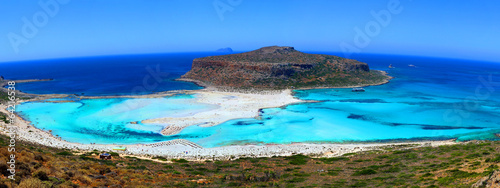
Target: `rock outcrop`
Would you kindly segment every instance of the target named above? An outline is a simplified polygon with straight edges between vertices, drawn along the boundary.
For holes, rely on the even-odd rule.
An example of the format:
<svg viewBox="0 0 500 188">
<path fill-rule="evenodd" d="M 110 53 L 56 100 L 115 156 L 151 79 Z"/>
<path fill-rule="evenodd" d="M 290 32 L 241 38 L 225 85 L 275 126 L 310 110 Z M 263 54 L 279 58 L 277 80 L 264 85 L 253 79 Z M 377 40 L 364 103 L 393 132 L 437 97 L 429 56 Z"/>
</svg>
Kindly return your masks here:
<svg viewBox="0 0 500 188">
<path fill-rule="evenodd" d="M 344 87 L 370 85 L 385 83 L 390 77 L 379 71 L 372 71 L 367 64 L 358 61 L 330 55 L 313 54 L 303 53 L 296 50 L 292 47 L 286 47 L 273 46 L 261 48 L 250 52 L 236 54 L 217 56 L 210 56 L 193 60 L 192 68 L 189 72 L 182 76 L 180 80 L 194 81 L 201 85 L 208 86 L 223 87 L 276 89 L 289 88 Z"/>
<path fill-rule="evenodd" d="M 483 178 L 471 186 L 474 188 L 500 188 L 500 171 L 498 170 L 497 170 L 493 172 L 488 176 Z"/>
</svg>

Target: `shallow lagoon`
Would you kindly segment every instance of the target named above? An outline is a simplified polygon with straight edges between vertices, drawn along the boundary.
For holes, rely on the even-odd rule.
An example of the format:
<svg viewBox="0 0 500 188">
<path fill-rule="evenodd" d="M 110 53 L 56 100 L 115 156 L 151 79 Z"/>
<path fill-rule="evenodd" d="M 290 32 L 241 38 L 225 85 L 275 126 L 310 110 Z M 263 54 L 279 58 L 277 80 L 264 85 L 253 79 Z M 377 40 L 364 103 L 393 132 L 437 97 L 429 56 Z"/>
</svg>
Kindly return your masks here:
<svg viewBox="0 0 500 188">
<path fill-rule="evenodd" d="M 29 102 L 18 106 L 17 111 L 26 119 L 30 121 L 38 128 L 45 130 L 51 130 L 52 134 L 60 136 L 64 139 L 71 142 L 86 143 L 102 143 L 106 144 L 117 143 L 123 144 L 146 143 L 175 139 L 176 136 L 167 137 L 158 133 L 166 125 L 156 124 L 142 124 L 140 121 L 147 119 L 193 115 L 199 112 L 216 108 L 216 106 L 194 102 L 194 97 L 190 95 L 180 95 L 177 96 L 161 98 L 133 98 L 88 99 L 72 102 Z M 137 124 L 130 122 L 138 122 Z"/>
<path fill-rule="evenodd" d="M 158 133 L 164 125 L 138 124 L 130 124 L 129 122 L 161 117 L 181 116 L 213 108 L 204 104 L 194 104 L 188 96 L 156 99 L 96 99 L 67 103 L 26 103 L 17 108 L 25 118 L 32 121 L 36 127 L 48 130 L 68 141 L 84 143 L 118 143 L 122 144 L 149 143 L 180 138 L 191 140 L 205 147 L 212 147 L 235 144 L 258 143 L 274 143 L 283 144 L 297 142 L 365 142 L 399 140 L 443 139 L 456 138 L 461 140 L 478 139 L 499 139 L 493 133 L 500 133 L 500 85 L 494 85 L 493 90 L 482 89 L 479 96 L 475 90 L 491 77 L 492 82 L 500 82 L 500 64 L 491 63 L 467 62 L 452 60 L 383 56 L 379 57 L 359 57 L 373 68 L 388 71 L 390 75 L 396 77 L 387 85 L 366 87 L 366 92 L 356 93 L 348 89 L 297 90 L 295 96 L 307 100 L 317 100 L 322 102 L 295 104 L 280 108 L 262 109 L 262 119 L 235 119 L 213 127 L 190 126 L 174 136 L 163 136 Z M 396 69 L 386 69 L 390 62 Z M 409 67 L 410 62 L 417 67 Z"/>
</svg>

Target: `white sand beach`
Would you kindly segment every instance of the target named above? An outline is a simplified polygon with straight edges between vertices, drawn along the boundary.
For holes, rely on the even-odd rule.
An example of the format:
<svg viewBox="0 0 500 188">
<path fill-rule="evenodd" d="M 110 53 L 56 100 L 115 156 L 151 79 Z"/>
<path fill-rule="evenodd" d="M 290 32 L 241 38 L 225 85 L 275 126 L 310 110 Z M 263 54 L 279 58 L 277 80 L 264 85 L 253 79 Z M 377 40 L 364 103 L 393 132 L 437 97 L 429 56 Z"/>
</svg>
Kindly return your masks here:
<svg viewBox="0 0 500 188">
<path fill-rule="evenodd" d="M 196 95 L 197 102 L 215 105 L 218 107 L 212 110 L 202 112 L 192 116 L 184 117 L 171 117 L 146 120 L 142 121 L 142 123 L 151 123 L 170 124 L 160 132 L 164 135 L 171 135 L 179 133 L 183 129 L 189 126 L 196 125 L 207 127 L 214 126 L 232 119 L 258 117 L 259 109 L 266 108 L 278 107 L 294 103 L 306 102 L 293 97 L 290 90 L 277 91 L 273 92 L 262 92 L 258 94 L 252 93 L 224 92 L 206 89 L 193 92 L 188 92 Z"/>
<path fill-rule="evenodd" d="M 303 154 L 308 155 L 333 157 L 348 153 L 372 150 L 378 150 L 382 147 L 402 146 L 409 147 L 437 146 L 441 145 L 456 144 L 454 140 L 442 141 L 404 142 L 398 143 L 338 144 L 322 144 L 300 143 L 281 145 L 274 144 L 270 145 L 245 145 L 227 146 L 211 148 L 203 148 L 194 143 L 187 140 L 179 139 L 151 144 L 145 144 L 123 145 L 127 147 L 126 151 L 114 151 L 119 153 L 143 157 L 162 156 L 168 158 L 182 158 L 190 160 L 229 160 L 244 157 L 260 157 L 287 156 L 295 154 Z M 162 131 L 163 134 L 174 134 L 186 127 L 191 125 L 202 124 L 205 126 L 213 126 L 231 119 L 242 118 L 257 117 L 259 109 L 264 108 L 277 107 L 293 103 L 304 102 L 293 97 L 290 90 L 275 92 L 254 94 L 231 92 L 224 92 L 205 89 L 204 90 L 192 91 L 186 92 L 197 95 L 197 102 L 212 104 L 219 106 L 216 109 L 199 113 L 194 116 L 145 120 L 144 123 L 166 123 L 171 124 L 173 128 L 167 128 Z M 52 147 L 70 149 L 79 152 L 91 151 L 95 149 L 101 151 L 113 151 L 113 148 L 120 145 L 85 144 L 67 142 L 53 135 L 49 132 L 35 128 L 31 124 L 17 115 L 14 125 L 16 128 L 16 140 L 20 140 Z M 6 105 L 0 104 L 0 111 L 7 114 Z M 2 122 L 0 122 L 2 127 L 7 125 Z M 1 134 L 6 134 L 3 130 Z"/>
</svg>

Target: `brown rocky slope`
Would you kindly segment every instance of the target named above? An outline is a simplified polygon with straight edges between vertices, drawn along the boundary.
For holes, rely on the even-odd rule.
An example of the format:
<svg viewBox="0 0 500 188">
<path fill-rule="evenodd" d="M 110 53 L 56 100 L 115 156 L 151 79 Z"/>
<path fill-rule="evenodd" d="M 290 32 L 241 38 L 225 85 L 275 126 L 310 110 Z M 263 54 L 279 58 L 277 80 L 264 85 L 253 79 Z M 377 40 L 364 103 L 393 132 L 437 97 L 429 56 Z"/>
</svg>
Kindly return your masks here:
<svg viewBox="0 0 500 188">
<path fill-rule="evenodd" d="M 287 47 L 271 46 L 248 52 L 236 54 L 198 58 L 193 60 L 192 69 L 178 80 L 191 81 L 196 82 L 201 85 L 207 86 L 241 88 L 283 89 L 284 88 L 309 88 L 332 87 L 350 87 L 381 84 L 387 82 L 391 78 L 381 71 L 371 70 L 367 64 L 354 60 L 330 55 L 312 54 L 304 53 L 296 50 L 292 47 Z"/>
</svg>

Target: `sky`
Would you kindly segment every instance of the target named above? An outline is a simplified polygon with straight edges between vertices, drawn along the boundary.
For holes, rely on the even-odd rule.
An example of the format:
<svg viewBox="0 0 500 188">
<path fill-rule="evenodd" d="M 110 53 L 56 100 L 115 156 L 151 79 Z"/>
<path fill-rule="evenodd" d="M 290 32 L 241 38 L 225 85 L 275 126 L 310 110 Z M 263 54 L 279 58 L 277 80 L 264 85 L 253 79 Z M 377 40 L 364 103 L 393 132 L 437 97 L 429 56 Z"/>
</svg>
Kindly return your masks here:
<svg viewBox="0 0 500 188">
<path fill-rule="evenodd" d="M 71 57 L 129 54 L 211 51 L 230 46 L 234 51 L 247 51 L 270 45 L 292 46 L 301 51 L 342 52 L 346 57 L 355 53 L 374 53 L 442 57 L 500 62 L 500 1 L 492 0 L 473 1 L 459 0 L 454 1 L 436 0 L 360 0 L 356 1 L 338 0 L 152 0 L 145 1 L 136 0 L 6 0 L 0 2 L 0 62 Z"/>
</svg>

